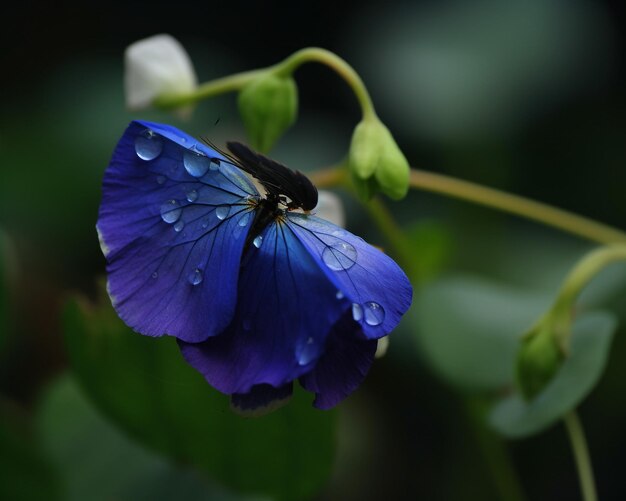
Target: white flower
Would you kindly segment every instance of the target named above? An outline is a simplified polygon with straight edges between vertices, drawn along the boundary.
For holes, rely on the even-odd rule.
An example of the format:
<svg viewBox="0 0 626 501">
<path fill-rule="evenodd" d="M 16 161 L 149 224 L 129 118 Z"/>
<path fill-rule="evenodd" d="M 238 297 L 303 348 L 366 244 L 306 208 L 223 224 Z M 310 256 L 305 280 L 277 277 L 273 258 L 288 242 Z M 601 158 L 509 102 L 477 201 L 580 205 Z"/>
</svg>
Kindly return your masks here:
<svg viewBox="0 0 626 501">
<path fill-rule="evenodd" d="M 340 227 L 345 227 L 345 215 L 341 199 L 335 194 L 331 192 L 323 190 L 318 191 L 318 203 L 312 213 L 316 216 L 329 221 Z"/>
<path fill-rule="evenodd" d="M 125 94 L 127 107 L 132 110 L 137 110 L 149 107 L 156 97 L 166 94 L 176 94 L 189 93 L 197 87 L 197 78 L 189 56 L 181 44 L 172 36 L 165 34 L 159 34 L 136 42 L 127 47 L 125 54 Z"/>
</svg>

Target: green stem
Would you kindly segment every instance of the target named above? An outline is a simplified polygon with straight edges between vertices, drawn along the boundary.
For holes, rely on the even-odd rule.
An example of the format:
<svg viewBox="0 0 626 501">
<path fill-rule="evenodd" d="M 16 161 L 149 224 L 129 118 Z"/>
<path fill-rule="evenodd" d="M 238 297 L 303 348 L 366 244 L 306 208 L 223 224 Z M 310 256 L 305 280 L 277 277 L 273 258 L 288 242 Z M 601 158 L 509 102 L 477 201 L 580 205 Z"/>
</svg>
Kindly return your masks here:
<svg viewBox="0 0 626 501">
<path fill-rule="evenodd" d="M 485 417 L 485 407 L 489 404 L 477 397 L 465 397 L 465 404 L 466 416 L 470 426 L 490 473 L 499 499 L 510 501 L 525 501 L 526 497 L 506 446 L 503 440 L 484 425 Z"/>
<path fill-rule="evenodd" d="M 626 243 L 626 233 L 617 229 L 578 215 L 538 202 L 533 201 L 522 197 L 454 178 L 415 169 L 411 169 L 410 176 L 410 184 L 412 188 L 436 193 L 481 205 L 539 222 L 592 241 L 604 244 L 621 243 Z M 337 172 L 342 166 L 318 171 L 310 176 L 314 183 L 321 188 L 337 185 L 337 179 L 346 180 L 345 176 Z"/>
<path fill-rule="evenodd" d="M 348 187 L 348 172 L 344 163 L 331 167 L 317 170 L 308 174 L 308 176 L 315 186 L 319 188 L 326 188 L 340 186 L 340 185 Z"/>
<path fill-rule="evenodd" d="M 370 216 L 373 220 L 379 229 L 390 243 L 397 254 L 398 259 L 409 276 L 413 279 L 418 278 L 418 271 L 415 264 L 416 260 L 409 241 L 400 227 L 398 226 L 391 213 L 380 198 L 375 197 L 368 203 L 364 205 L 368 211 Z"/>
<path fill-rule="evenodd" d="M 239 90 L 247 84 L 256 78 L 266 70 L 258 69 L 239 73 L 210 81 L 200 85 L 192 92 L 184 94 L 172 94 L 160 96 L 154 100 L 153 104 L 155 107 L 164 109 L 175 108 L 192 104 L 204 99 L 216 96 L 222 94 Z"/>
<path fill-rule="evenodd" d="M 620 244 L 612 244 L 596 249 L 590 252 L 583 257 L 568 274 L 561 287 L 558 300 L 560 304 L 571 306 L 575 300 L 588 283 L 605 267 L 612 263 L 626 259 L 626 245 Z"/>
<path fill-rule="evenodd" d="M 410 175 L 410 186 L 417 189 L 438 193 L 513 214 L 551 226 L 595 242 L 604 243 L 626 243 L 626 233 L 614 228 L 548 205 L 494 189 L 442 175 L 412 169 Z"/>
<path fill-rule="evenodd" d="M 572 448 L 575 459 L 582 493 L 584 501 L 597 501 L 597 496 L 593 471 L 588 448 L 582 425 L 575 411 L 572 411 L 564 416 L 564 422 Z"/>
<path fill-rule="evenodd" d="M 173 94 L 160 96 L 154 100 L 153 105 L 158 108 L 166 109 L 179 107 L 195 103 L 201 100 L 225 93 L 239 90 L 247 84 L 265 72 L 274 72 L 283 76 L 287 76 L 294 72 L 299 66 L 307 62 L 320 62 L 331 68 L 345 80 L 353 91 L 361 107 L 363 118 L 376 118 L 373 103 L 361 78 L 347 62 L 332 52 L 321 48 L 311 47 L 296 52 L 283 61 L 273 66 L 239 73 L 210 81 L 200 85 L 192 92 L 184 94 Z"/>
<path fill-rule="evenodd" d="M 310 47 L 296 52 L 281 63 L 276 66 L 277 71 L 286 74 L 290 74 L 299 66 L 306 62 L 318 62 L 326 65 L 331 68 L 342 77 L 351 88 L 355 95 L 361 107 L 363 118 L 375 118 L 376 116 L 372 100 L 362 80 L 355 70 L 344 60 L 335 54 L 322 48 Z"/>
<path fill-rule="evenodd" d="M 568 353 L 572 330 L 571 328 L 573 307 L 578 296 L 590 281 L 605 267 L 614 262 L 626 260 L 626 244 L 612 244 L 594 250 L 586 254 L 574 267 L 566 277 L 562 284 L 554 304 L 540 322 L 548 322 L 555 337 L 564 353 Z"/>
</svg>

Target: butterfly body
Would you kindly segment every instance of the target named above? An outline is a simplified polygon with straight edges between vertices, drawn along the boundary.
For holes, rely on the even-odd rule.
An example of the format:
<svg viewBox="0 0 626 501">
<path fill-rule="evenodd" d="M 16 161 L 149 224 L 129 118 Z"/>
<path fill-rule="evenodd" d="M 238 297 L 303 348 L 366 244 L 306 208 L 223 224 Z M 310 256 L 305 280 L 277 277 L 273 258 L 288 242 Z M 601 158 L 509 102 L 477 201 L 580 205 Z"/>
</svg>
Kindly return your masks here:
<svg viewBox="0 0 626 501">
<path fill-rule="evenodd" d="M 200 372 L 214 388 L 233 397 L 233 404 L 242 409 L 256 408 L 273 395 L 283 400 L 295 379 L 316 395 L 315 406 L 330 408 L 360 385 L 373 360 L 377 339 L 390 333 L 411 303 L 412 289 L 405 275 L 392 259 L 346 230 L 300 210 L 309 211 L 317 205 L 317 190 L 306 176 L 253 151 L 240 143 L 229 143 L 230 157 L 167 125 L 138 121 L 132 122 L 120 140 L 105 174 L 97 229 L 107 262 L 109 296 L 120 317 L 133 329 L 147 336 L 176 336 L 184 359 Z M 267 191 L 263 197 L 243 171 L 255 177 Z"/>
<path fill-rule="evenodd" d="M 266 197 L 254 201 L 254 210 L 255 216 L 244 246 L 244 256 L 256 238 L 261 235 L 268 225 L 274 223 L 278 224 L 285 216 L 285 210 L 280 207 L 280 202 L 274 197 Z"/>
<path fill-rule="evenodd" d="M 232 141 L 227 143 L 228 148 L 233 155 L 239 160 L 238 165 L 241 169 L 255 177 L 264 187 L 267 191 L 267 197 L 285 205 L 290 210 L 301 208 L 306 211 L 310 211 L 317 205 L 318 199 L 317 189 L 306 176 L 298 171 L 294 171 L 286 166 L 252 150 L 242 143 Z"/>
</svg>

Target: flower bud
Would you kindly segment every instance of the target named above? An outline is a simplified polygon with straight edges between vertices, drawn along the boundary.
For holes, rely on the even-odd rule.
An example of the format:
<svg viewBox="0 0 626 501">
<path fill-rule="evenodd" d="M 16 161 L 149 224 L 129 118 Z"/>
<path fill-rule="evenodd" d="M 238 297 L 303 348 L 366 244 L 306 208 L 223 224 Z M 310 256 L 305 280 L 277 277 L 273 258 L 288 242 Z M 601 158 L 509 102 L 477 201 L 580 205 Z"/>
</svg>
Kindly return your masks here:
<svg viewBox="0 0 626 501">
<path fill-rule="evenodd" d="M 160 34 L 136 42 L 127 47 L 125 54 L 125 94 L 127 107 L 132 110 L 138 110 L 150 107 L 156 98 L 166 95 L 186 94 L 192 92 L 197 86 L 197 79 L 193 66 L 187 53 L 181 44 L 168 34 Z"/>
<path fill-rule="evenodd" d="M 565 356 L 564 352 L 559 343 L 558 338 L 555 334 L 555 324 L 548 320 L 542 322 L 524 337 L 517 358 L 517 379 L 520 390 L 525 399 L 530 400 L 543 390 L 553 378 L 563 363 Z"/>
<path fill-rule="evenodd" d="M 241 91 L 238 99 L 239 109 L 252 146 L 262 152 L 268 152 L 288 127 L 292 125 L 296 118 L 298 103 L 298 96 L 296 84 L 291 76 L 281 76 L 269 71 L 264 73 L 244 87 Z"/>
<path fill-rule="evenodd" d="M 361 197 L 367 199 L 379 191 L 396 200 L 402 199 L 408 191 L 409 177 L 409 164 L 386 126 L 376 118 L 368 118 L 361 121 L 355 129 L 352 138 L 349 157 L 349 163 L 357 191 Z"/>
</svg>

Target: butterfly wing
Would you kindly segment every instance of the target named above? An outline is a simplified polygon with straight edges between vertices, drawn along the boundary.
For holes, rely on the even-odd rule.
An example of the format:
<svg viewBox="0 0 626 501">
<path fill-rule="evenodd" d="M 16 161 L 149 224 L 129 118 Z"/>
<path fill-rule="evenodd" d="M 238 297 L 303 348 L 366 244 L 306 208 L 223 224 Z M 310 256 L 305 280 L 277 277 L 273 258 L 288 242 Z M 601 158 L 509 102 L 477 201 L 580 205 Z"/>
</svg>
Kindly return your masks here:
<svg viewBox="0 0 626 501">
<path fill-rule="evenodd" d="M 323 351 L 327 334 L 340 317 L 342 309 L 336 296 L 336 288 L 323 274 L 308 251 L 298 240 L 288 224 L 273 221 L 260 235 L 243 258 L 237 306 L 233 321 L 223 335 L 195 344 L 178 342 L 188 362 L 204 374 L 210 384 L 224 393 L 247 393 L 256 385 L 265 384 L 280 387 L 309 371 Z"/>
<path fill-rule="evenodd" d="M 352 234 L 323 220 L 304 215 L 288 214 L 286 220 L 270 224 L 256 241 L 258 248 L 250 248 L 250 254 L 244 257 L 240 280 L 237 309 L 232 322 L 223 335 L 195 344 L 178 341 L 185 359 L 203 374 L 211 385 L 224 393 L 246 394 L 259 385 L 270 385 L 278 389 L 299 377 L 316 370 L 316 364 L 324 359 L 331 365 L 339 361 L 347 366 L 339 380 L 331 381 L 323 374 L 324 366 L 305 381 L 305 386 L 317 393 L 326 393 L 328 398 L 320 400 L 320 406 L 331 406 L 358 386 L 372 361 L 376 343 L 367 341 L 388 334 L 396 325 L 410 303 L 412 291 L 405 275 L 391 259 Z M 335 256 L 335 261 L 344 265 L 330 267 L 328 253 L 338 252 L 341 243 L 354 252 Z M 354 315 L 355 304 L 363 305 L 363 316 Z M 334 329 L 339 329 L 338 338 L 329 341 Z M 376 303 L 380 309 L 372 311 L 368 303 Z M 354 262 L 348 263 L 346 257 L 351 257 Z"/>
<path fill-rule="evenodd" d="M 154 336 L 169 334 L 188 341 L 197 342 L 219 333 L 230 323 L 235 309 L 239 268 L 243 247 L 254 216 L 248 197 L 258 197 L 258 192 L 247 177 L 218 152 L 173 127 L 146 122 L 132 122 L 119 142 L 104 176 L 102 197 L 97 228 L 102 248 L 107 259 L 108 290 L 118 314 L 129 326 L 143 334 Z"/>
<path fill-rule="evenodd" d="M 324 274 L 336 287 L 337 294 L 349 302 L 354 320 L 359 323 L 366 338 L 375 339 L 385 336 L 393 330 L 409 307 L 412 299 L 412 288 L 408 279 L 399 266 L 387 255 L 346 230 L 322 219 L 307 215 L 295 213 L 289 213 L 290 226 L 299 240 L 311 255 Z"/>
</svg>

